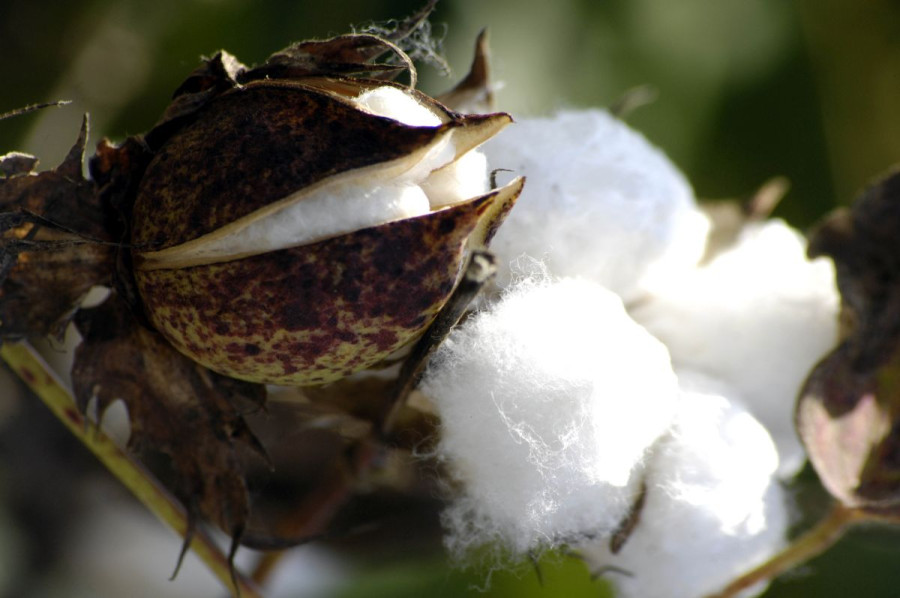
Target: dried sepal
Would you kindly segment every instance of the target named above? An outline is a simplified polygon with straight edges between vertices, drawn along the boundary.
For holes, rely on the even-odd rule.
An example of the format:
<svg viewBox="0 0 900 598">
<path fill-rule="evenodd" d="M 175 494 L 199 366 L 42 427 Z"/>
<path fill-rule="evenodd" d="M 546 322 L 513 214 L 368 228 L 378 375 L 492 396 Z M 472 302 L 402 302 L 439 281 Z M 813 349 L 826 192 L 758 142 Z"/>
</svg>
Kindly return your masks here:
<svg viewBox="0 0 900 598">
<path fill-rule="evenodd" d="M 763 183 L 750 198 L 742 200 L 721 200 L 704 203 L 700 206 L 711 225 L 702 262 L 707 263 L 736 244 L 746 226 L 764 221 L 770 217 L 775 208 L 789 191 L 790 183 L 786 177 L 775 177 Z"/>
<path fill-rule="evenodd" d="M 38 160 L 35 156 L 20 152 L 10 152 L 0 157 L 0 177 L 10 177 L 30 174 L 37 165 Z"/>
<path fill-rule="evenodd" d="M 838 210 L 817 228 L 811 239 L 809 251 L 812 256 L 826 255 L 834 259 L 842 300 L 843 342 L 813 370 L 800 396 L 796 414 L 798 432 L 825 487 L 844 504 L 851 507 L 878 509 L 895 508 L 900 504 L 900 172 L 895 172 L 866 189 L 851 209 Z"/>
<path fill-rule="evenodd" d="M 474 57 L 469 72 L 453 89 L 435 98 L 455 111 L 465 113 L 485 113 L 494 111 L 494 98 L 490 75 L 488 29 L 483 29 L 477 36 Z"/>
<path fill-rule="evenodd" d="M 88 129 L 85 116 L 78 139 L 60 166 L 53 170 L 36 174 L 30 171 L 36 160 L 8 154 L 3 161 L 13 175 L 0 178 L 0 318 L 0 337 L 19 338 L 41 335 L 60 336 L 83 298 L 93 286 L 111 284 L 114 251 L 108 231 L 106 214 L 92 184 L 82 177 L 82 164 Z"/>
<path fill-rule="evenodd" d="M 257 409 L 265 399 L 264 387 L 218 376 L 184 357 L 157 333 L 137 324 L 124 303 L 114 294 L 98 308 L 80 311 L 74 323 L 85 340 L 76 350 L 72 374 L 74 391 L 79 408 L 83 410 L 96 398 L 99 417 L 117 398 L 125 402 L 131 422 L 129 448 L 141 454 L 166 455 L 171 461 L 173 491 L 185 504 L 192 518 L 213 521 L 238 537 L 243 529 L 249 513 L 248 497 L 243 472 L 242 459 L 246 452 L 264 454 L 263 449 L 245 422 L 241 411 Z"/>
</svg>

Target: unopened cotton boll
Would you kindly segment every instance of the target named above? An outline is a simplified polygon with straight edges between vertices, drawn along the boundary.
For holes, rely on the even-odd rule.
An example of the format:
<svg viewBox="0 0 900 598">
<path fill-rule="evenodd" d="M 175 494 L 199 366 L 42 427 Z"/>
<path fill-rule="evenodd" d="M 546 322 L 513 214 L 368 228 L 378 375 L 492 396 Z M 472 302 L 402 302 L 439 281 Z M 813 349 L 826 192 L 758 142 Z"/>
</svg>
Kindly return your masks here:
<svg viewBox="0 0 900 598">
<path fill-rule="evenodd" d="M 743 230 L 735 245 L 678 280 L 656 288 L 650 298 L 632 310 L 632 316 L 668 346 L 675 367 L 694 370 L 724 381 L 736 390 L 752 412 L 767 428 L 775 440 L 781 459 L 780 476 L 792 476 L 803 465 L 805 454 L 794 431 L 793 414 L 795 398 L 810 369 L 836 342 L 839 299 L 835 286 L 832 262 L 822 259 L 810 261 L 806 258 L 804 239 L 780 220 L 750 225 Z"/>
<path fill-rule="evenodd" d="M 598 572 L 609 571 L 608 578 L 617 588 L 617 598 L 696 598 L 720 589 L 737 576 L 770 558 L 783 546 L 789 518 L 784 490 L 774 478 L 777 462 L 776 450 L 767 431 L 743 406 L 713 391 L 702 390 L 696 386 L 683 395 L 672 429 L 656 446 L 646 465 L 646 497 L 637 524 L 619 552 L 612 555 L 606 542 L 590 542 L 577 547 L 591 568 Z M 756 586 L 750 594 L 760 593 L 764 588 Z"/>
<path fill-rule="evenodd" d="M 580 276 L 593 279 L 629 301 L 639 296 L 642 281 L 697 263 L 703 252 L 709 220 L 697 209 L 690 184 L 664 154 L 621 121 L 601 110 L 563 111 L 550 118 L 521 118 L 483 147 L 491 169 L 506 168 L 529 179 L 518 202 L 491 244 L 502 266 L 497 279 L 502 285 L 511 278 L 506 266 L 522 254 L 545 261 L 551 273 L 558 276 Z"/>
<path fill-rule="evenodd" d="M 460 486 L 461 495 L 445 514 L 450 550 L 460 557 L 473 547 L 490 544 L 518 555 L 585 536 L 609 534 L 625 515 L 636 491 L 634 478 L 646 450 L 668 426 L 677 402 L 677 384 L 665 347 L 629 318 L 619 297 L 597 284 L 581 280 L 545 281 L 525 280 L 512 287 L 501 300 L 456 328 L 438 350 L 420 388 L 434 403 L 441 421 L 438 455 Z"/>
</svg>

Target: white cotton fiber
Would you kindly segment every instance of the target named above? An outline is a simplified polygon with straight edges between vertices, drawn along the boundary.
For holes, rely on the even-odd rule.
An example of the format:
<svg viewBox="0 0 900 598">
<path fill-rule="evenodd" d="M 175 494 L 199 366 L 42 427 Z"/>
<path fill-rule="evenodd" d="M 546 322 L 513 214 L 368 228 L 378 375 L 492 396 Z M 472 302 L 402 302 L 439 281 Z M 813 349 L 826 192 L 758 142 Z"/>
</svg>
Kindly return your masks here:
<svg viewBox="0 0 900 598">
<path fill-rule="evenodd" d="M 480 196 L 490 191 L 487 160 L 485 155 L 480 150 L 470 150 L 454 162 L 432 172 L 421 185 L 429 200 L 431 209 L 434 210 L 461 202 L 466 199 Z"/>
<path fill-rule="evenodd" d="M 697 371 L 725 382 L 737 391 L 753 413 L 767 428 L 774 438 L 781 457 L 780 475 L 791 476 L 801 467 L 805 457 L 792 425 L 795 398 L 810 369 L 836 342 L 839 299 L 835 286 L 832 262 L 822 259 L 810 262 L 805 255 L 805 242 L 799 234 L 780 221 L 773 220 L 766 223 L 747 225 L 733 247 L 720 254 L 709 263 L 668 284 L 657 287 L 648 299 L 632 310 L 632 316 L 667 345 L 676 367 Z"/>
<path fill-rule="evenodd" d="M 646 465 L 647 496 L 636 527 L 618 554 L 610 553 L 607 542 L 586 543 L 578 548 L 592 569 L 607 575 L 617 588 L 618 598 L 697 598 L 720 589 L 735 577 L 773 556 L 784 545 L 788 521 L 785 491 L 773 477 L 777 464 L 777 453 L 768 432 L 741 405 L 713 392 L 691 390 L 683 394 L 672 430 L 656 446 Z"/>
<path fill-rule="evenodd" d="M 442 423 L 438 455 L 460 486 L 460 496 L 445 514 L 450 549 L 459 557 L 474 547 L 490 543 L 518 555 L 591 534 L 608 535 L 626 513 L 635 491 L 634 475 L 646 450 L 669 424 L 677 399 L 677 385 L 665 347 L 627 316 L 619 297 L 593 282 L 568 280 L 553 283 L 526 280 L 509 290 L 506 296 L 487 311 L 475 314 L 449 336 L 437 351 L 421 388 L 434 402 Z"/>
<path fill-rule="evenodd" d="M 527 177 L 525 189 L 491 245 L 500 258 L 499 284 L 504 284 L 511 278 L 505 266 L 523 254 L 545 261 L 551 273 L 558 276 L 581 276 L 593 279 L 623 297 L 626 302 L 637 297 L 642 280 L 697 263 L 704 249 L 708 220 L 696 207 L 691 186 L 665 155 L 622 122 L 601 110 L 564 111 L 550 118 L 521 118 L 483 146 L 491 169 L 505 168 Z"/>
<path fill-rule="evenodd" d="M 438 114 L 415 99 L 411 94 L 392 86 L 382 86 L 362 93 L 354 100 L 357 106 L 376 115 L 390 118 L 411 126 L 438 126 L 443 123 Z"/>
</svg>

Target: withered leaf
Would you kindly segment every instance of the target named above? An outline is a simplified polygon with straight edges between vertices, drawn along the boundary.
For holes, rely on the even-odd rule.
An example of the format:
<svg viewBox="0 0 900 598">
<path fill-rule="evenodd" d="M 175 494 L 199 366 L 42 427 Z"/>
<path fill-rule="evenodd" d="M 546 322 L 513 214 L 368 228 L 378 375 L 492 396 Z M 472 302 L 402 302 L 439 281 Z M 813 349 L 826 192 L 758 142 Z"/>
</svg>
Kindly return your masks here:
<svg viewBox="0 0 900 598">
<path fill-rule="evenodd" d="M 108 232 L 107 215 L 102 208 L 93 184 L 82 177 L 82 164 L 88 129 L 85 117 L 78 139 L 61 165 L 53 170 L 37 174 L 25 170 L 27 163 L 8 155 L 3 161 L 13 172 L 13 176 L 0 178 L 0 304 L 0 337 L 6 339 L 37 335 L 60 335 L 83 297 L 94 285 L 110 285 L 113 269 L 113 251 Z"/>
<path fill-rule="evenodd" d="M 248 498 L 241 459 L 253 453 L 265 455 L 262 447 L 247 426 L 241 411 L 259 408 L 265 398 L 265 387 L 218 376 L 183 356 L 158 334 L 138 324 L 125 304 L 114 293 L 102 306 L 77 313 L 75 324 L 85 340 L 76 351 L 72 373 L 74 392 L 79 406 L 83 411 L 94 397 L 100 414 L 116 399 L 123 400 L 128 410 L 132 428 L 129 446 L 138 453 L 164 455 L 170 459 L 173 491 L 185 504 L 193 522 L 199 518 L 217 523 L 238 540 L 248 516 Z"/>
<path fill-rule="evenodd" d="M 880 509 L 900 505 L 900 172 L 895 172 L 866 189 L 851 210 L 839 210 L 820 225 L 811 238 L 809 252 L 811 256 L 828 255 L 835 261 L 842 301 L 843 342 L 814 369 L 801 394 L 796 412 L 798 431 L 806 446 L 811 460 L 826 488 L 847 506 Z"/>
</svg>

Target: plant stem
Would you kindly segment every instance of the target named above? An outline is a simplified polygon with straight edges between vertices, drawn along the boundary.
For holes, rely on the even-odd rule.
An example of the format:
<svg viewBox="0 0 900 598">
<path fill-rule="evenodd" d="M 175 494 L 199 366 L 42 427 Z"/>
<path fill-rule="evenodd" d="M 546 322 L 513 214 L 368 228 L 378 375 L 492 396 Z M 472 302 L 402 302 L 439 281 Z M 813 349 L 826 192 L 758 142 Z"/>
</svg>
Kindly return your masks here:
<svg viewBox="0 0 900 598">
<path fill-rule="evenodd" d="M 156 516 L 183 537 L 188 529 L 188 521 L 186 512 L 179 502 L 138 462 L 122 450 L 96 426 L 91 426 L 77 409 L 71 394 L 31 346 L 24 343 L 3 343 L 0 347 L 0 356 L 43 402 L 53 413 L 107 468 L 126 487 Z M 224 585 L 243 598 L 261 598 L 260 590 L 238 573 L 234 577 L 237 587 L 232 583 L 232 575 L 227 558 L 209 535 L 198 529 L 194 531 L 191 547 L 195 553 Z"/>
<path fill-rule="evenodd" d="M 759 583 L 768 581 L 808 561 L 822 553 L 833 545 L 846 533 L 853 523 L 869 518 L 866 514 L 858 510 L 835 503 L 830 512 L 814 527 L 796 539 L 788 546 L 769 560 L 732 581 L 729 585 L 719 592 L 706 597 L 709 598 L 731 598 L 743 591 Z"/>
</svg>

